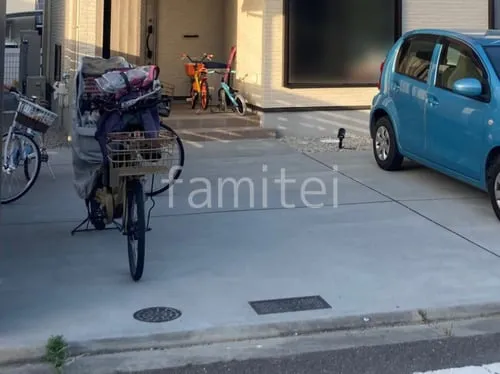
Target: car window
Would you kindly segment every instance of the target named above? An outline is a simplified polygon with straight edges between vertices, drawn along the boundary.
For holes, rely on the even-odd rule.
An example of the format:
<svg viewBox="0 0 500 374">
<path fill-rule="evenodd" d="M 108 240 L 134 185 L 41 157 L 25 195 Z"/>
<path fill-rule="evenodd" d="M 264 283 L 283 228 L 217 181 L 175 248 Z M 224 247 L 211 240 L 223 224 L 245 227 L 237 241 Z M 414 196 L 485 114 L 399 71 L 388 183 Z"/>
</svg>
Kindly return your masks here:
<svg viewBox="0 0 500 374">
<path fill-rule="evenodd" d="M 500 78 L 500 46 L 495 45 L 491 46 L 484 47 L 484 49 L 498 77 Z"/>
<path fill-rule="evenodd" d="M 402 46 L 398 59 L 396 67 L 396 72 L 426 83 L 428 78 L 432 57 L 435 46 L 435 41 L 428 38 L 420 38 L 416 37 L 405 41 Z"/>
<path fill-rule="evenodd" d="M 444 46 L 440 59 L 436 80 L 436 86 L 448 90 L 452 90 L 454 83 L 458 80 L 466 78 L 474 78 L 479 80 L 485 88 L 482 95 L 487 95 L 487 78 L 483 68 L 471 48 L 461 44 L 450 43 L 450 44 Z"/>
</svg>

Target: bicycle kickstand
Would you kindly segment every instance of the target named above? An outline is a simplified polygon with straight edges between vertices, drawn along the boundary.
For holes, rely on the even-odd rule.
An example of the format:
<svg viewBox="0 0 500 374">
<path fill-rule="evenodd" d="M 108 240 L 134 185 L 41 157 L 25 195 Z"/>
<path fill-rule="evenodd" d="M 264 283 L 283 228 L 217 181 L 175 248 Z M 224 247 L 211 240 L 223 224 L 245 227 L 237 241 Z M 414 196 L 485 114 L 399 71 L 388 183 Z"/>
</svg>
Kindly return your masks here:
<svg viewBox="0 0 500 374">
<path fill-rule="evenodd" d="M 50 173 L 51 173 L 53 180 L 56 180 L 56 177 L 54 173 L 50 162 L 48 160 L 46 163 L 48 167 Z"/>
</svg>

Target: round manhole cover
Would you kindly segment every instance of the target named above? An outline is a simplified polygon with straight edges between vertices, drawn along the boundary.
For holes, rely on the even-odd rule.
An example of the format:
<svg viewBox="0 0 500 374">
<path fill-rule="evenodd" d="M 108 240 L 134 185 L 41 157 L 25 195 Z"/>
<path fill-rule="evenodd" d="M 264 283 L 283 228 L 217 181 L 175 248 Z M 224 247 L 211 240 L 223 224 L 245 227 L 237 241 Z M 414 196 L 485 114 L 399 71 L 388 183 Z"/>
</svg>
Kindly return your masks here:
<svg viewBox="0 0 500 374">
<path fill-rule="evenodd" d="M 167 322 L 172 321 L 179 318 L 183 314 L 178 310 L 173 308 L 167 307 L 152 307 L 137 311 L 133 316 L 136 320 L 144 322 L 154 323 Z"/>
</svg>

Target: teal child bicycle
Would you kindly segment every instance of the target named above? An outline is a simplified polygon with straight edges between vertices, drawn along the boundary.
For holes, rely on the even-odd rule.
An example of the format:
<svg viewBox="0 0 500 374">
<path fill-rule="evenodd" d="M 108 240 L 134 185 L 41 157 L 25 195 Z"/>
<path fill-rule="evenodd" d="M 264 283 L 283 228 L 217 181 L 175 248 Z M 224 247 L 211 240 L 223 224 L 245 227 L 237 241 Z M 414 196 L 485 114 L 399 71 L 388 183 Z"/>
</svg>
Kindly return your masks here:
<svg viewBox="0 0 500 374">
<path fill-rule="evenodd" d="M 218 92 L 218 96 L 219 106 L 220 111 L 225 112 L 229 109 L 237 113 L 242 116 L 245 116 L 248 112 L 246 100 L 242 94 L 232 87 L 226 82 L 227 76 L 228 76 L 226 72 L 220 72 L 212 70 L 208 73 L 214 73 L 218 74 L 223 75 Z M 231 71 L 231 73 L 235 73 L 235 71 Z"/>
</svg>

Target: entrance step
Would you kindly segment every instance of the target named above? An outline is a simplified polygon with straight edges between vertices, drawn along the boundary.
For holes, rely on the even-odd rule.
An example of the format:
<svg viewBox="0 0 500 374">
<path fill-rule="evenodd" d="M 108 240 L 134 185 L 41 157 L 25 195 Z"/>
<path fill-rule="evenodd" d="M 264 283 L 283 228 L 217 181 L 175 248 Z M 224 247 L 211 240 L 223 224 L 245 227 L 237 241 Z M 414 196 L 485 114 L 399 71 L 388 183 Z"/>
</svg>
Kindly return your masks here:
<svg viewBox="0 0 500 374">
<path fill-rule="evenodd" d="M 277 134 L 276 130 L 262 128 L 257 126 L 243 127 L 230 127 L 225 126 L 217 128 L 178 128 L 176 131 L 182 140 L 196 142 L 219 141 L 243 140 L 248 139 L 263 139 L 276 138 Z"/>
</svg>

